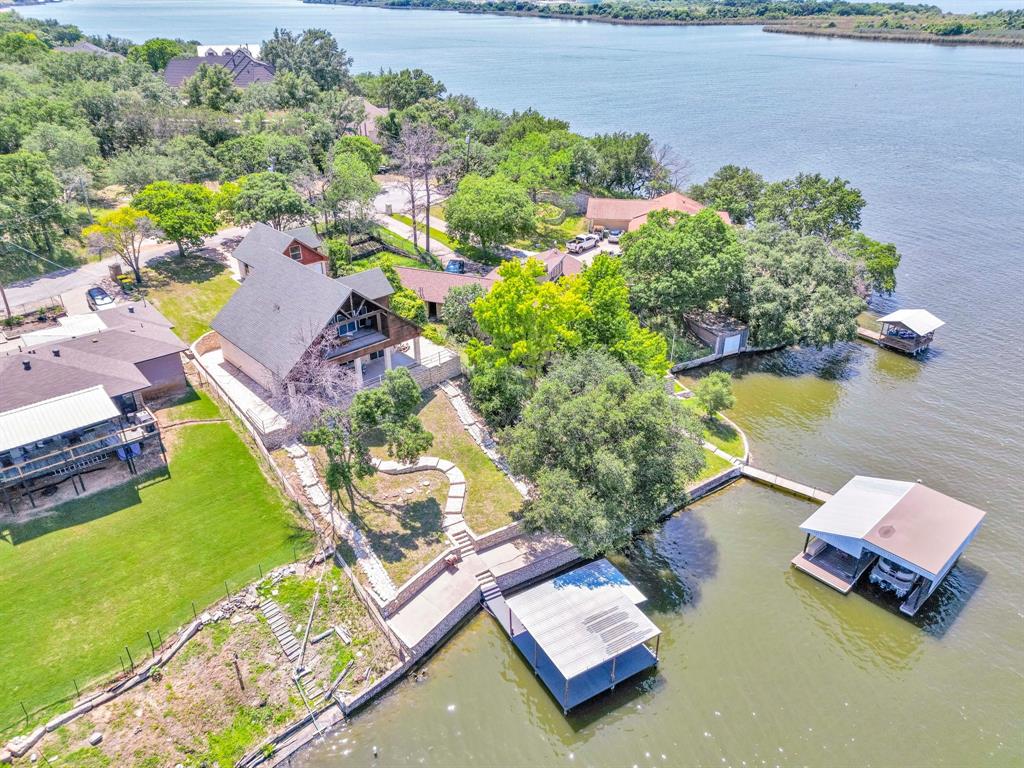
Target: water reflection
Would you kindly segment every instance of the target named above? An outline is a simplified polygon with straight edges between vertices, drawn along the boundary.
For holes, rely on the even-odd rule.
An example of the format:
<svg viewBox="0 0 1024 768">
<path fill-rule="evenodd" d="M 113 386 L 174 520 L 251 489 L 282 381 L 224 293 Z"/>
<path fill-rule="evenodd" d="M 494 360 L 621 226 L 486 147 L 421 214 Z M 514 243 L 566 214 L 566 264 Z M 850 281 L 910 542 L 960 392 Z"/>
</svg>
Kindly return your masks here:
<svg viewBox="0 0 1024 768">
<path fill-rule="evenodd" d="M 719 564 L 718 544 L 708 535 L 707 524 L 702 516 L 691 512 L 683 512 L 672 516 L 657 531 L 638 538 L 622 556 L 610 558 L 648 599 L 644 609 L 659 613 L 672 613 L 684 607 L 692 608 L 697 606 L 701 598 L 701 584 L 717 575 Z"/>
</svg>

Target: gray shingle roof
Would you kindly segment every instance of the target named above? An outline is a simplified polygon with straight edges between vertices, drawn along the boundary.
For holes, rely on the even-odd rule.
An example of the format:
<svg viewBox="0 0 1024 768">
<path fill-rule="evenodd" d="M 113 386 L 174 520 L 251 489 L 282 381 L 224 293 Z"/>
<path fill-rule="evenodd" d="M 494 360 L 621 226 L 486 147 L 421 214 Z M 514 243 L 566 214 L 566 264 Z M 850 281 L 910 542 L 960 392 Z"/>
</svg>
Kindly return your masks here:
<svg viewBox="0 0 1024 768">
<path fill-rule="evenodd" d="M 178 87 L 194 74 L 201 64 L 224 66 L 232 76 L 236 86 L 243 88 L 255 82 L 268 82 L 274 79 L 275 69 L 270 64 L 254 59 L 246 51 L 236 51 L 230 55 L 211 55 L 191 57 L 177 57 L 169 61 L 164 72 L 165 81 L 172 87 Z"/>
<path fill-rule="evenodd" d="M 86 40 L 80 40 L 70 45 L 53 47 L 55 51 L 63 53 L 86 53 L 108 58 L 124 59 L 125 57 L 118 53 L 104 49 Z"/>
<path fill-rule="evenodd" d="M 320 247 L 320 240 L 309 226 L 287 231 L 281 231 L 262 223 L 256 223 L 237 246 L 232 254 L 238 260 L 252 267 L 256 267 L 268 258 L 275 260 L 284 257 L 287 249 L 295 239 L 310 247 L 316 249 Z"/>
<path fill-rule="evenodd" d="M 284 234 L 286 234 L 313 249 L 319 250 L 323 244 L 322 240 L 311 226 L 302 226 L 285 230 Z"/>
<path fill-rule="evenodd" d="M 0 358 L 0 402 L 5 410 L 34 403 L 101 384 L 111 397 L 143 389 L 151 384 L 133 363 L 78 349 L 65 347 L 63 343 L 35 348 L 30 352 L 13 354 Z M 52 355 L 55 348 L 60 350 L 60 357 Z"/>
<path fill-rule="evenodd" d="M 361 296 L 372 301 L 377 301 L 394 293 L 394 289 L 383 272 L 379 267 L 338 278 L 335 281 L 347 286 Z"/>
</svg>

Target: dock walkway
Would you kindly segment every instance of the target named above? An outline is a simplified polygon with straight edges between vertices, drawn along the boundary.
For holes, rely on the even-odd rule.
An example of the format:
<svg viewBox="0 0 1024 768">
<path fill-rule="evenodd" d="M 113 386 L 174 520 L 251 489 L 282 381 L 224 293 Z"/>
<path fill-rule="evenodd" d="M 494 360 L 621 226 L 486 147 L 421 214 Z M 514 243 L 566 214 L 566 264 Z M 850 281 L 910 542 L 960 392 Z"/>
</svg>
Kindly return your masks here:
<svg viewBox="0 0 1024 768">
<path fill-rule="evenodd" d="M 815 502 L 826 502 L 832 498 L 832 494 L 782 477 L 756 468 L 745 463 L 740 467 L 742 476 Z"/>
<path fill-rule="evenodd" d="M 857 337 L 863 340 L 874 343 L 879 343 L 882 338 L 881 334 L 875 331 L 862 327 L 857 327 Z"/>
</svg>

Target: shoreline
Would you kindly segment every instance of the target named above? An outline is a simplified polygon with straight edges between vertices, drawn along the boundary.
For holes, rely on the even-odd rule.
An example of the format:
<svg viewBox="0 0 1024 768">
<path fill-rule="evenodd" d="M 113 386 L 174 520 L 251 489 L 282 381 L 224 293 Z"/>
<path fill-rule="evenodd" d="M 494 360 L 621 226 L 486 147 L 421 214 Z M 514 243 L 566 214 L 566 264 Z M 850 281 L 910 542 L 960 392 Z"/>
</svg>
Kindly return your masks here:
<svg viewBox="0 0 1024 768">
<path fill-rule="evenodd" d="M 776 20 L 769 20 L 753 17 L 727 19 L 687 20 L 661 19 L 622 19 L 596 15 L 584 15 L 497 10 L 481 5 L 479 10 L 424 6 L 398 6 L 378 1 L 362 2 L 347 0 L 300 0 L 304 5 L 331 5 L 399 11 L 417 11 L 448 12 L 472 15 L 543 19 L 597 23 L 615 26 L 683 27 L 720 26 L 761 26 L 761 32 L 877 42 L 920 43 L 947 46 L 984 46 L 1000 48 L 1024 48 L 1024 38 L 978 37 L 963 36 L 945 37 L 904 31 L 893 34 L 886 34 L 879 30 L 867 30 L 861 32 L 833 27 L 804 26 L 798 23 L 803 19 L 812 18 L 829 19 L 833 17 L 794 17 Z M 43 0 L 43 2 L 60 2 L 63 0 Z"/>
</svg>

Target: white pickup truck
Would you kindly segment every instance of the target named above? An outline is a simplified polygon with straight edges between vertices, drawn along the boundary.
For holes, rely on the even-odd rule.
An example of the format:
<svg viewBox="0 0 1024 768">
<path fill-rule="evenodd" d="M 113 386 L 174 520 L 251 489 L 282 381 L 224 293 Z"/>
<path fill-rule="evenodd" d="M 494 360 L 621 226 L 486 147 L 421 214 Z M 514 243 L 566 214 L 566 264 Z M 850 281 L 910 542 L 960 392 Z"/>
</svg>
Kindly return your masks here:
<svg viewBox="0 0 1024 768">
<path fill-rule="evenodd" d="M 580 235 L 575 237 L 566 244 L 566 248 L 569 253 L 578 254 L 585 252 L 599 245 L 600 239 L 597 235 L 591 234 Z"/>
</svg>

